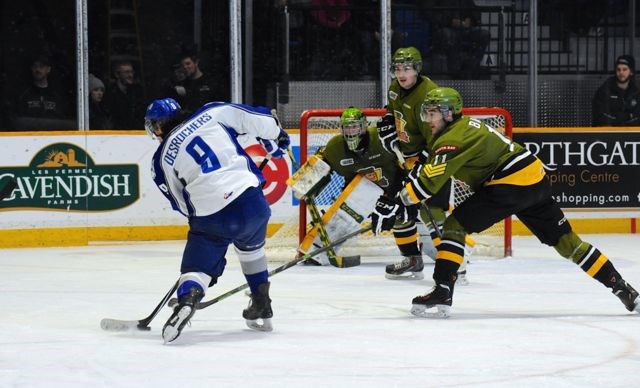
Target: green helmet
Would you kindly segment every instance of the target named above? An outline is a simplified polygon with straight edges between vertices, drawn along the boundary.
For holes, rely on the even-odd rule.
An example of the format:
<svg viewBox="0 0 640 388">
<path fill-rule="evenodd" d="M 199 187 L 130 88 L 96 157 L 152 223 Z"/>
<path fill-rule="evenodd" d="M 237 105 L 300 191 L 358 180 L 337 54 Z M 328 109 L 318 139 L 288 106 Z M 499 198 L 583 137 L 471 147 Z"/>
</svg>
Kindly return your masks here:
<svg viewBox="0 0 640 388">
<path fill-rule="evenodd" d="M 437 107 L 446 119 L 450 111 L 454 115 L 460 115 L 463 107 L 463 102 L 461 96 L 455 89 L 446 87 L 436 88 L 428 92 L 421 107 L 421 115 L 424 122 L 425 120 L 424 115 L 427 109 Z"/>
<path fill-rule="evenodd" d="M 422 69 L 422 64 L 423 64 L 421 55 L 418 49 L 414 47 L 406 47 L 397 49 L 393 55 L 392 60 L 392 67 L 391 72 L 393 73 L 397 64 L 404 64 L 411 63 L 416 71 L 416 72 L 420 73 Z"/>
<path fill-rule="evenodd" d="M 341 121 L 341 126 L 342 134 L 349 150 L 356 151 L 360 145 L 363 138 L 367 131 L 367 120 L 365 115 L 360 109 L 353 107 L 348 107 L 342 114 L 340 119 Z"/>
</svg>

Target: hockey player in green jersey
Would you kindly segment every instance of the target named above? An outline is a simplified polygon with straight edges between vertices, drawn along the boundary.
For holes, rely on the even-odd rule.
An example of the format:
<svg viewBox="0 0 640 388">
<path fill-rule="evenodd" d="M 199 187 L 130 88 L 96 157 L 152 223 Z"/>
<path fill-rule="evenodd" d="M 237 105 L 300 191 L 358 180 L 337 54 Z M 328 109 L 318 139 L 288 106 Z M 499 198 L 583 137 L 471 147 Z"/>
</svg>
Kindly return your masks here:
<svg viewBox="0 0 640 388">
<path fill-rule="evenodd" d="M 326 145 L 318 151 L 317 156 L 327 163 L 331 170 L 343 177 L 346 183 L 350 183 L 358 176 L 363 176 L 380 188 L 376 190 L 360 191 L 356 194 L 348 193 L 356 197 L 350 200 L 358 201 L 361 206 L 369 201 L 370 206 L 364 205 L 363 219 L 368 217 L 375 205 L 381 193 L 383 197 L 394 198 L 402 187 L 403 179 L 405 175 L 398 162 L 396 155 L 385 150 L 380 141 L 375 127 L 368 127 L 367 118 L 359 108 L 349 107 L 341 114 L 341 134 L 331 138 Z M 406 257 L 420 256 L 417 239 L 413 238 L 415 231 L 415 220 L 417 216 L 417 206 L 407 207 L 405 214 L 388 221 L 385 226 L 393 230 L 396 243 L 402 255 Z M 423 279 L 422 266 L 414 271 L 408 272 L 405 277 Z M 326 227 L 330 229 L 336 227 L 329 223 Z M 343 193 L 348 190 L 344 188 Z"/>
<path fill-rule="evenodd" d="M 438 192 L 452 175 L 465 182 L 474 190 L 474 194 L 454 209 L 444 224 L 442 242 L 439 246 L 433 276 L 435 285 L 431 293 L 413 298 L 412 315 L 445 317 L 449 315 L 456 278 L 456 270 L 462 261 L 464 236 L 468 233 L 481 232 L 507 216 L 515 214 L 541 242 L 555 248 L 560 255 L 572 261 L 590 276 L 611 290 L 623 303 L 628 310 L 640 312 L 638 292 L 625 281 L 608 258 L 592 245 L 584 241 L 573 231 L 569 222 L 551 195 L 551 186 L 545 174 L 543 163 L 525 148 L 476 119 L 461 115 L 462 99 L 456 90 L 449 88 L 437 88 L 428 93 L 421 109 L 422 120 L 428 124 L 434 136 L 433 151 L 425 163 L 400 192 L 397 207 L 410 206 Z M 427 313 L 426 309 L 437 308 L 437 313 Z"/>
<path fill-rule="evenodd" d="M 425 144 L 430 144 L 431 134 L 421 132 L 419 128 L 419 110 L 424 98 L 429 91 L 439 86 L 429 78 L 421 74 L 423 62 L 420 52 L 414 47 L 399 48 L 393 55 L 391 70 L 393 80 L 389 88 L 387 97 L 388 101 L 388 114 L 384 116 L 378 126 L 383 143 L 389 152 L 394 152 L 392 148 L 397 147 L 411 168 L 420 153 L 424 148 Z"/>
<path fill-rule="evenodd" d="M 398 48 L 392 56 L 391 72 L 393 80 L 388 91 L 388 112 L 377 124 L 380 138 L 387 152 L 395 153 L 397 149 L 404 160 L 403 167 L 409 171 L 419 159 L 423 158 L 430 148 L 432 137 L 431 132 L 420 130 L 420 107 L 427 93 L 439 86 L 426 76 L 421 74 L 423 66 L 422 56 L 417 48 L 413 47 Z M 450 189 L 443 189 L 427 203 L 436 222 L 440 225 L 444 222 L 449 205 Z M 423 267 L 422 256 L 410 255 L 406 257 L 400 262 L 387 266 L 386 270 L 390 277 L 401 277 L 403 273 Z M 430 224 L 428 230 L 433 242 L 423 240 L 423 244 L 436 246 L 441 242 L 434 226 Z M 406 230 L 402 239 L 418 239 L 418 231 L 416 225 L 412 230 Z M 430 220 L 424 209 L 421 209 L 421 219 L 426 222 Z M 469 255 L 474 243 L 469 237 L 468 246 Z M 461 277 L 466 276 L 466 264 L 461 269 Z"/>
</svg>

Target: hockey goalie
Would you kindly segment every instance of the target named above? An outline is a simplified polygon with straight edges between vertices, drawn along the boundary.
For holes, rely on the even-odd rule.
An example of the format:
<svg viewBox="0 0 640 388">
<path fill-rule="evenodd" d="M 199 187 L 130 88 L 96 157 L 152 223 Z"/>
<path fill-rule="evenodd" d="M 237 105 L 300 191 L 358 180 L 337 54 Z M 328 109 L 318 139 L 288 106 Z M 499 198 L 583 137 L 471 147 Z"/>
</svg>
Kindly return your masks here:
<svg viewBox="0 0 640 388">
<path fill-rule="evenodd" d="M 367 219 L 379 201 L 394 197 L 401 188 L 404 175 L 395 155 L 386 151 L 382 146 L 375 127 L 368 127 L 366 117 L 359 109 L 351 107 L 344 111 L 341 117 L 341 134 L 335 136 L 303 165 L 286 183 L 292 187 L 295 196 L 307 204 L 312 220 L 312 227 L 298 249 L 301 254 L 328 245 L 331 241 L 360 228 L 363 221 Z M 399 263 L 387 265 L 385 275 L 389 278 L 410 278 L 421 279 L 423 267 L 422 254 L 435 258 L 435 250 L 428 231 L 424 232 L 425 237 L 421 239 L 418 230 L 418 206 L 406 207 L 394 220 L 388 220 L 393 226 L 393 235 L 397 246 L 404 259 Z M 342 176 L 347 184 L 324 214 L 320 214 L 315 202 L 316 197 L 328 183 L 332 172 Z M 318 264 L 325 265 L 329 264 L 339 267 L 350 267 L 360 264 L 360 256 L 339 256 L 339 246 L 323 255 L 316 256 L 314 261 Z"/>
</svg>

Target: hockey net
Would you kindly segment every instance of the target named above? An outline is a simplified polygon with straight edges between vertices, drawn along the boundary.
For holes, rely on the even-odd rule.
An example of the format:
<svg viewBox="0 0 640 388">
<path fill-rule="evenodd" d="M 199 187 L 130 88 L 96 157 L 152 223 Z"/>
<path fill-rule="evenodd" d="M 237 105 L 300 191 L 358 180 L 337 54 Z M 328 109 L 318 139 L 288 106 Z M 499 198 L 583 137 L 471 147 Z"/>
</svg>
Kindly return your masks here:
<svg viewBox="0 0 640 388">
<path fill-rule="evenodd" d="M 300 122 L 300 157 L 299 164 L 303 165 L 309 156 L 312 155 L 332 137 L 340 133 L 340 116 L 344 110 L 338 109 L 316 109 L 303 112 Z M 474 257 L 497 258 L 511 256 L 511 219 L 510 217 L 481 233 L 472 235 L 476 243 Z M 280 253 L 284 250 L 290 250 L 287 257 L 293 257 L 296 247 L 310 229 L 310 217 L 304 203 L 300 203 L 298 214 L 287 221 L 283 225 L 267 242 L 267 248 Z M 369 232 L 350 239 L 340 249 L 339 255 L 360 255 L 364 257 L 373 257 L 382 256 L 394 258 L 400 255 L 391 232 L 385 232 L 380 236 L 375 236 Z M 463 114 L 477 118 L 509 137 L 512 135 L 512 123 L 510 113 L 503 108 L 463 108 Z M 344 179 L 334 172 L 329 183 L 316 197 L 316 203 L 320 210 L 326 210 L 339 195 L 344 185 Z M 451 199 L 452 206 L 457 206 L 474 193 L 465 182 L 454 178 Z M 374 126 L 386 111 L 378 108 L 361 109 L 367 117 L 370 126 Z M 428 238 L 425 228 L 421 228 L 421 238 Z"/>
</svg>

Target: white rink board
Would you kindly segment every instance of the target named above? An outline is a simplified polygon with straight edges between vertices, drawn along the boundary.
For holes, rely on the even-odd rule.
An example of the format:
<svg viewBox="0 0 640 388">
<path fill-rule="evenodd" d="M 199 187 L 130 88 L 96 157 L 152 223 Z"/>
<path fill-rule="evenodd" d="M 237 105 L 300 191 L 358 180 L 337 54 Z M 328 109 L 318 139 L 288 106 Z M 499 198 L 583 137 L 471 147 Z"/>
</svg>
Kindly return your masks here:
<svg viewBox="0 0 640 388">
<path fill-rule="evenodd" d="M 6 174 L 11 174 L 11 170 L 23 169 L 31 165 L 36 154 L 41 150 L 55 143 L 68 143 L 85 150 L 97 166 L 126 164 L 137 165 L 138 174 L 139 198 L 129 205 L 121 209 L 98 211 L 65 211 L 65 209 L 45 209 L 39 208 L 11 209 L 12 198 L 6 198 L 2 201 L 6 206 L 0 209 L 0 229 L 21 229 L 111 226 L 143 226 L 186 225 L 186 218 L 172 210 L 169 203 L 155 186 L 150 173 L 150 161 L 158 145 L 146 133 L 139 131 L 127 131 L 121 134 L 114 131 L 107 131 L 103 134 L 96 132 L 66 132 L 37 132 L 13 134 L 7 133 L 2 134 L 0 145 L 0 166 Z M 280 199 L 272 205 L 272 223 L 281 223 L 298 209 L 291 202 L 292 194 L 288 189 Z M 242 145 L 249 146 L 256 143 L 250 139 L 241 141 Z M 297 147 L 298 135 L 291 135 L 292 145 Z M 267 193 L 272 187 L 268 184 L 265 189 Z M 271 161 L 266 169 L 273 169 Z M 288 162 L 289 170 L 292 165 Z"/>
</svg>

